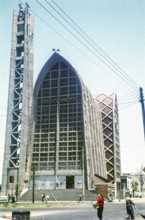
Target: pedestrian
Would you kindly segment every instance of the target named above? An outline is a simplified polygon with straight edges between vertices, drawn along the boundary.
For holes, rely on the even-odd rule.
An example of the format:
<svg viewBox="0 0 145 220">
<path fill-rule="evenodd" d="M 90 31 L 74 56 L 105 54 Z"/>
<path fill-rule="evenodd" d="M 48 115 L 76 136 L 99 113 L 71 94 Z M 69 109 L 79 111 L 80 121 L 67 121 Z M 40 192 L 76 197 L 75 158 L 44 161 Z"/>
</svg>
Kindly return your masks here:
<svg viewBox="0 0 145 220">
<path fill-rule="evenodd" d="M 102 194 L 101 193 L 98 197 L 97 202 L 96 200 L 97 208 L 97 215 L 99 219 L 100 220 L 102 220 L 102 216 L 104 208 L 104 198 Z"/>
<path fill-rule="evenodd" d="M 50 194 L 46 195 L 46 204 L 48 202 L 50 198 Z"/>
<path fill-rule="evenodd" d="M 45 200 L 45 194 L 43 192 L 41 196 L 42 202 L 46 201 Z"/>
<path fill-rule="evenodd" d="M 14 195 L 12 195 L 11 199 L 13 204 L 14 203 L 16 202 L 16 196 Z"/>
<path fill-rule="evenodd" d="M 8 194 L 8 204 L 10 202 L 11 198 L 10 194 Z"/>
<path fill-rule="evenodd" d="M 134 216 L 134 212 L 133 205 L 135 205 L 131 198 L 132 198 L 132 197 L 131 193 L 130 196 L 126 198 L 126 209 L 128 216 L 126 219 L 131 219 L 129 218 L 134 219 L 135 219 Z"/>
<path fill-rule="evenodd" d="M 83 200 L 82 199 L 82 194 L 80 193 L 79 197 L 79 201 Z"/>
<path fill-rule="evenodd" d="M 111 202 L 113 201 L 112 196 L 112 194 L 109 194 L 108 197 L 108 201 Z"/>
</svg>

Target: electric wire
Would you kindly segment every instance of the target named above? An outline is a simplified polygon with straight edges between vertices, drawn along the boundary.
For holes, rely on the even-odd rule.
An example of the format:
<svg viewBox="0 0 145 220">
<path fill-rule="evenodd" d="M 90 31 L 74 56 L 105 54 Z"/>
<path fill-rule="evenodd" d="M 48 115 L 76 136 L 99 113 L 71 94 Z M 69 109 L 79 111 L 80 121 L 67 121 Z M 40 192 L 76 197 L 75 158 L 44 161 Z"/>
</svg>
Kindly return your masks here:
<svg viewBox="0 0 145 220">
<path fill-rule="evenodd" d="M 122 100 L 118 100 L 118 103 L 123 105 L 124 104 L 136 101 L 137 102 L 139 102 L 139 98 L 138 100 L 135 96 L 134 98 L 130 98 Z"/>
<path fill-rule="evenodd" d="M 127 101 L 122 102 L 124 101 L 116 101 L 119 103 L 124 104 L 128 104 L 133 102 L 139 102 L 139 100 L 137 101 L 136 98 L 132 99 L 128 98 Z M 14 108 L 13 111 L 20 111 L 23 109 L 21 108 Z M 38 106 L 34 108 L 33 106 L 33 110 L 38 109 L 36 108 L 40 108 L 43 106 Z M 7 108 L 7 105 L 6 105 L 4 106 L 3 107 L 3 108 Z M 95 100 L 97 97 L 94 97 Z M 82 102 L 78 102 L 76 103 L 80 103 Z M 45 106 L 44 105 L 44 107 L 45 107 Z M 93 109 L 94 109 L 94 108 L 93 107 Z M 2 111 L 3 111 L 3 110 L 2 109 Z"/>
<path fill-rule="evenodd" d="M 139 102 L 140 101 L 134 101 L 130 102 L 127 102 L 123 104 L 127 106 L 123 106 L 122 102 L 121 104 L 121 108 L 120 109 L 120 105 L 118 102 L 118 107 L 119 111 L 130 107 L 131 106 Z M 5 114 L 0 114 L 0 117 L 12 116 L 13 115 Z M 33 111 L 31 114 L 32 118 L 34 115 Z M 97 110 L 97 108 L 92 108 L 93 110 Z M 23 113 L 24 118 L 26 116 L 29 116 L 24 114 Z M 14 109 L 14 111 L 19 110 L 21 109 Z M 20 118 L 20 116 L 17 117 Z M 99 118 L 101 117 L 96 117 Z M 37 110 L 37 107 L 36 108 Z"/>
<path fill-rule="evenodd" d="M 119 111 L 123 110 L 130 107 L 131 106 L 137 104 L 139 102 L 134 101 L 136 102 L 133 102 L 125 106 L 126 107 L 119 108 Z"/>
<path fill-rule="evenodd" d="M 47 25 L 59 34 L 59 35 L 61 34 L 52 27 L 53 26 L 48 25 L 49 24 L 40 17 L 41 16 L 36 15 L 36 13 L 35 12 L 31 12 L 34 14 Z M 129 104 L 130 103 L 128 99 L 126 100 L 128 101 L 123 103 L 125 104 Z M 22 4 L 23 4 L 23 2 L 19 0 Z M 83 33 L 87 36 L 84 32 Z M 37 0 L 36 1 L 39 3 Z M 47 0 L 46 2 L 48 3 Z M 71 17 L 70 19 L 72 20 Z M 64 38 L 63 35 L 62 37 Z M 53 0 L 52 1 L 54 2 Z M 55 3 L 55 4 L 56 4 L 57 3 Z M 58 7 L 59 7 L 59 6 L 58 5 Z M 61 8 L 61 10 L 62 10 L 62 9 Z M 31 9 L 31 11 L 32 11 L 32 10 Z M 64 11 L 64 13 L 65 13 L 65 12 Z M 67 15 L 67 17 L 68 17 L 68 16 Z M 79 26 L 78 27 L 79 29 Z M 81 30 L 81 29 L 80 28 L 80 30 Z M 88 38 L 89 38 L 89 37 L 88 36 Z M 70 43 L 70 42 L 69 41 L 69 43 Z M 77 49 L 78 49 L 78 48 L 77 47 Z M 99 47 L 99 49 L 100 49 L 100 48 Z M 103 52 L 103 51 L 102 50 L 102 52 Z"/>
<path fill-rule="evenodd" d="M 64 19 L 77 33 L 79 33 L 80 36 L 85 40 L 93 47 L 95 46 L 97 48 L 95 48 L 98 53 L 102 56 L 111 64 L 116 68 L 116 67 L 118 68 L 120 73 L 122 73 L 126 79 L 128 78 L 131 82 L 132 80 L 132 84 L 134 84 L 134 86 L 138 88 L 139 86 L 131 77 L 127 75 L 127 73 L 122 70 L 106 53 L 89 37 L 69 16 L 63 11 L 65 10 L 62 10 L 58 4 L 56 4 L 54 0 L 51 1 L 61 10 L 61 11 L 81 32 L 81 33 L 78 32 L 75 27 L 70 24 L 71 23 L 67 21 L 53 6 L 46 0 L 45 0 L 47 3 L 48 4 Z M 87 38 L 87 39 L 83 36 L 85 35 Z M 87 40 L 88 38 L 89 40 L 89 41 Z M 93 46 L 92 44 L 93 42 Z"/>
<path fill-rule="evenodd" d="M 66 38 L 59 32 L 53 27 L 49 24 L 37 14 L 33 11 L 34 10 L 29 9 L 32 13 L 34 15 L 46 25 L 59 35 L 59 36 L 69 43 L 73 47 L 83 55 L 89 60 L 101 69 L 106 73 L 107 73 L 105 69 L 93 60 L 87 55 L 81 51 L 78 47 Z M 118 78 L 117 78 L 112 74 L 110 73 L 115 80 L 118 80 Z M 23 4 L 25 4 L 20 0 L 18 1 Z M 123 81 L 122 84 L 124 84 L 126 87 L 126 85 Z"/>
<path fill-rule="evenodd" d="M 133 87 L 132 83 L 122 76 L 117 73 L 108 63 L 101 58 L 91 49 L 83 42 L 67 27 L 54 15 L 43 5 L 37 0 L 34 0 L 49 14 L 62 26 L 76 39 L 86 48 L 96 57 L 104 64 L 115 73 L 119 76 L 120 76 L 120 77 L 123 81 L 127 83 L 127 85 L 128 85 L 132 88 L 138 88 L 134 86 Z"/>
<path fill-rule="evenodd" d="M 109 62 L 109 64 L 113 65 L 116 70 L 117 70 L 121 73 L 120 69 L 121 71 L 121 68 L 119 66 L 114 63 L 115 62 L 111 60 L 105 53 L 101 50 L 102 53 L 99 52 L 101 51 L 99 51 L 95 48 L 94 47 L 94 45 L 93 45 L 80 33 L 76 30 L 77 29 L 73 27 L 70 22 L 67 21 L 54 7 L 46 0 L 45 0 L 50 6 L 51 7 L 66 21 L 80 36 L 88 43 L 90 44 L 88 45 L 90 45 L 102 56 L 104 57 L 103 58 Z M 133 81 L 133 82 L 138 89 L 138 86 L 130 77 L 129 80 Z M 126 77 L 125 74 L 124 76 L 128 81 L 127 77 L 129 76 Z M 119 68 L 119 70 L 117 69 L 118 68 Z M 110 63 L 110 59 L 111 61 Z M 84 32 L 83 33 L 84 35 Z M 105 57 L 104 55 L 105 54 Z M 117 66 L 117 68 L 116 67 Z"/>
<path fill-rule="evenodd" d="M 128 93 L 124 95 L 118 96 L 119 98 L 119 100 L 130 99 L 131 97 L 131 99 L 135 97 L 136 99 L 136 95 L 138 98 L 138 91 L 134 90 L 132 91 L 130 92 L 132 93 Z"/>
<path fill-rule="evenodd" d="M 107 73 L 102 67 L 97 64 L 94 60 L 90 59 L 90 57 L 85 54 L 71 42 L 63 36 L 55 29 L 51 26 L 44 20 L 33 11 L 30 9 L 30 11 L 44 23 L 54 31 L 58 34 L 70 44 L 82 54 L 86 57 L 92 62 L 105 72 Z M 114 75 L 110 73 L 111 74 L 113 78 L 117 80 L 116 76 L 115 78 Z M 24 3 L 20 0 L 18 1 L 21 2 L 23 5 Z M 126 87 L 126 85 L 122 80 L 122 82 Z M 128 87 L 128 82 L 127 85 Z"/>
</svg>

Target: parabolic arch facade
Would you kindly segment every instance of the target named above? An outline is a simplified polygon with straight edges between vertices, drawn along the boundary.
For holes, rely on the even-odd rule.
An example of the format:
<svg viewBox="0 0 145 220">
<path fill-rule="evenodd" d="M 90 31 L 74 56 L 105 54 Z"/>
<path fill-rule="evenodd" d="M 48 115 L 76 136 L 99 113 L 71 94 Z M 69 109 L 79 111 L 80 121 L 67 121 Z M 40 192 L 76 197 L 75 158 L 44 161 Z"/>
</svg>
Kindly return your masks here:
<svg viewBox="0 0 145 220">
<path fill-rule="evenodd" d="M 35 85 L 34 92 L 34 101 L 33 106 L 34 110 L 33 127 L 33 138 L 32 157 L 31 168 L 35 167 L 35 187 L 38 189 L 66 189 L 71 188 L 80 189 L 84 187 L 87 189 L 93 188 L 93 176 L 96 174 L 106 179 L 107 177 L 103 137 L 102 123 L 101 114 L 97 104 L 94 98 L 76 71 L 69 62 L 57 53 L 54 53 L 46 63 L 40 72 Z"/>
</svg>

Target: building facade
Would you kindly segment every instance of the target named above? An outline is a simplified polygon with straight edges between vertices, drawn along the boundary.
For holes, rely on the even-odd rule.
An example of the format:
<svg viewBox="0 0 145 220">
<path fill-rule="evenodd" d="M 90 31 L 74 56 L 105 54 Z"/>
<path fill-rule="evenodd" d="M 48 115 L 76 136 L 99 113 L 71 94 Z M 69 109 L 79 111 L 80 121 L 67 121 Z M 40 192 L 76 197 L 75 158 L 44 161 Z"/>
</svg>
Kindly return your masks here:
<svg viewBox="0 0 145 220">
<path fill-rule="evenodd" d="M 128 193 L 132 194 L 133 193 L 132 182 L 132 178 L 130 176 L 126 175 L 122 175 L 121 178 L 121 189 L 123 192 L 125 196 L 125 193 L 127 193 L 130 194 Z"/>
<path fill-rule="evenodd" d="M 90 92 L 77 72 L 70 63 L 56 52 L 51 56 L 43 67 L 39 74 L 33 92 L 33 29 L 34 23 L 33 18 L 29 12 L 29 7 L 26 3 L 24 10 L 20 5 L 19 11 L 14 11 L 13 16 L 12 39 L 8 102 L 6 131 L 2 183 L 2 194 L 14 194 L 16 189 L 17 184 L 19 184 L 19 189 L 22 193 L 32 187 L 34 174 L 35 172 L 35 189 L 94 189 L 94 176 L 96 175 L 108 183 L 115 184 L 117 190 L 119 189 L 120 179 L 120 159 L 118 117 L 117 100 L 114 94 L 108 97 L 104 95 L 97 96 L 96 100 Z"/>
<path fill-rule="evenodd" d="M 35 167 L 35 180 L 36 188 L 53 189 L 65 189 L 72 188 L 77 189 L 82 188 L 91 189 L 93 186 L 93 178 L 95 174 L 97 174 L 105 178 L 107 177 L 106 172 L 105 156 L 102 125 L 101 114 L 96 102 L 94 98 L 89 91 L 76 71 L 69 62 L 57 53 L 54 53 L 44 66 L 41 71 L 36 82 L 34 90 L 34 109 L 33 140 L 34 140 L 32 156 L 32 166 Z"/>
<path fill-rule="evenodd" d="M 119 121 L 118 110 L 117 97 L 114 93 L 110 95 L 101 94 L 95 97 L 96 101 L 98 104 L 102 114 L 103 135 L 104 137 L 105 154 L 106 162 L 107 174 L 107 178 L 109 183 L 114 184 L 115 188 L 115 197 L 119 197 L 120 189 L 120 185 L 121 179 L 120 181 L 121 171 L 120 148 L 119 133 Z"/>
</svg>

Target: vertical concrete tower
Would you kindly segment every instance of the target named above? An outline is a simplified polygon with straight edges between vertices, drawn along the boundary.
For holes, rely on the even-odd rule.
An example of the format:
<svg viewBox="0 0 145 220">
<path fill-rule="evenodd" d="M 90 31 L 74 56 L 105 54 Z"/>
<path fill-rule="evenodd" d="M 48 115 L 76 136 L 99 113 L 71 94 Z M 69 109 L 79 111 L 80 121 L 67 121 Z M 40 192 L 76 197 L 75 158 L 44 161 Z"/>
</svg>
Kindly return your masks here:
<svg viewBox="0 0 145 220">
<path fill-rule="evenodd" d="M 29 183 L 30 164 L 30 151 L 31 139 L 30 141 L 31 133 L 31 126 L 32 122 L 31 118 L 32 116 L 31 112 L 32 106 L 33 80 L 33 22 L 33 17 L 29 13 L 29 7 L 27 3 L 25 9 L 19 4 L 19 11 L 14 11 L 13 13 L 12 34 L 11 51 L 10 70 L 9 83 L 8 104 L 7 111 L 6 134 L 5 139 L 4 160 L 3 164 L 2 187 L 2 194 L 14 194 L 16 186 L 18 183 L 22 191 L 27 187 Z"/>
<path fill-rule="evenodd" d="M 120 185 L 121 179 L 120 181 L 121 171 L 120 148 L 119 123 L 118 106 L 117 99 L 117 95 L 113 93 L 114 94 L 109 95 L 101 94 L 95 97 L 96 100 L 100 108 L 102 114 L 103 134 L 104 138 L 105 154 L 106 159 L 107 177 L 109 183 L 114 184 L 115 190 L 115 198 L 120 197 Z"/>
</svg>

